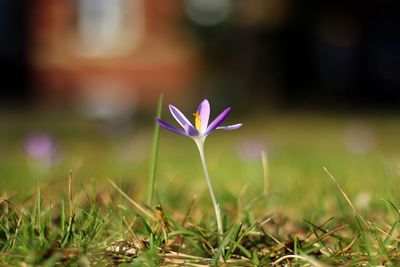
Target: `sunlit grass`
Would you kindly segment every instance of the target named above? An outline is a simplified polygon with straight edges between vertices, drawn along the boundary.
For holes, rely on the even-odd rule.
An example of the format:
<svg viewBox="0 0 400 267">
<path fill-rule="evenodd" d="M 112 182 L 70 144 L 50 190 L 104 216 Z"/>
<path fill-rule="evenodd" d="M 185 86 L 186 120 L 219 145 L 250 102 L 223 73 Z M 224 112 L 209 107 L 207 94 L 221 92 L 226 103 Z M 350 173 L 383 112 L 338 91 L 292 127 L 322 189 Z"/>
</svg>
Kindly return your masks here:
<svg viewBox="0 0 400 267">
<path fill-rule="evenodd" d="M 0 197 L 0 264 L 18 265 L 22 262 L 32 265 L 52 266 L 57 263 L 84 266 L 90 263 L 114 264 L 123 263 L 132 266 L 190 262 L 206 265 L 218 262 L 216 227 L 206 186 L 197 152 L 191 141 L 164 132 L 160 133 L 157 175 L 153 203 L 160 207 L 145 207 L 152 136 L 152 120 L 151 116 L 140 122 L 126 122 L 120 130 L 114 125 L 98 121 L 90 121 L 67 116 L 61 121 L 57 118 L 37 116 L 27 121 L 25 115 L 4 118 L 4 124 L 0 126 Z M 278 114 L 245 119 L 243 128 L 228 135 L 222 132 L 211 135 L 205 146 L 207 161 L 224 218 L 226 252 L 225 259 L 231 266 L 285 264 L 291 259 L 300 263 L 361 265 L 366 262 L 373 264 L 396 263 L 398 258 L 398 243 L 399 171 L 400 125 L 397 117 L 357 116 L 321 116 L 302 114 L 290 115 Z M 24 151 L 24 140 L 31 132 L 45 132 L 58 144 L 60 158 L 48 166 L 32 158 Z M 154 214 L 158 220 L 152 221 L 142 214 L 108 183 L 108 179 L 114 181 L 129 197 Z M 263 198 L 263 172 L 260 152 L 264 149 L 268 154 L 269 186 L 268 196 Z M 73 196 L 75 208 L 71 217 L 68 206 L 68 170 L 73 172 Z M 329 170 L 347 195 L 359 214 L 354 211 L 323 167 Z M 356 134 L 366 132 L 371 140 L 357 144 L 357 138 L 351 137 L 355 128 Z M 123 245 L 133 253 L 117 253 L 116 248 Z M 350 147 L 354 141 L 359 152 Z M 299 255 L 295 259 L 284 255 Z M 364 224 L 360 216 L 370 223 Z"/>
</svg>

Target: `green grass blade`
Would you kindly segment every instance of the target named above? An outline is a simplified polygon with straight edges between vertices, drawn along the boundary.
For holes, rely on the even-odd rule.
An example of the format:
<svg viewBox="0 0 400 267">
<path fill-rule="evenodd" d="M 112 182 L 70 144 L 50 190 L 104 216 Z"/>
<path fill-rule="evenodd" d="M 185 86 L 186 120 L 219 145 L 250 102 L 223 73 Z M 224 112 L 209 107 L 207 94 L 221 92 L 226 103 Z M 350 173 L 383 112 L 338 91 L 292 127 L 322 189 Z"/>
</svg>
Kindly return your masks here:
<svg viewBox="0 0 400 267">
<path fill-rule="evenodd" d="M 395 221 L 389 232 L 389 234 L 385 239 L 383 243 L 383 245 L 386 247 L 387 246 L 390 239 L 392 238 L 393 234 L 397 227 L 399 223 L 399 220 L 398 220 L 396 221 Z"/>
<path fill-rule="evenodd" d="M 159 133 L 160 127 L 158 123 L 154 122 L 154 128 L 152 146 L 150 165 L 150 170 L 148 182 L 148 189 L 146 203 L 149 206 L 151 206 L 154 192 L 155 184 L 155 180 L 157 164 L 158 153 L 159 137 Z M 163 99 L 163 95 L 160 95 L 158 102 L 157 108 L 156 115 L 157 118 L 161 118 L 162 108 Z"/>
<path fill-rule="evenodd" d="M 60 221 L 61 231 L 62 235 L 65 235 L 65 227 L 66 223 L 65 208 L 64 199 L 62 199 L 60 205 Z"/>
<path fill-rule="evenodd" d="M 143 217 L 139 216 L 138 217 L 139 219 L 142 223 L 145 228 L 145 229 L 147 233 L 148 234 L 154 236 L 154 233 L 150 226 Z"/>
<path fill-rule="evenodd" d="M 43 244 L 44 236 L 43 229 L 41 221 L 41 215 L 42 217 L 41 210 L 41 193 L 40 188 L 38 185 L 37 192 L 37 196 L 35 206 L 35 213 L 36 225 L 39 235 L 39 240 L 41 245 Z"/>
<path fill-rule="evenodd" d="M 225 256 L 225 259 L 230 259 L 233 253 L 237 246 L 237 242 L 239 237 L 240 232 L 242 229 L 242 224 L 240 223 L 239 225 L 235 227 L 235 226 L 230 229 L 232 229 L 231 233 L 232 239 L 232 244 L 230 244 Z"/>
</svg>

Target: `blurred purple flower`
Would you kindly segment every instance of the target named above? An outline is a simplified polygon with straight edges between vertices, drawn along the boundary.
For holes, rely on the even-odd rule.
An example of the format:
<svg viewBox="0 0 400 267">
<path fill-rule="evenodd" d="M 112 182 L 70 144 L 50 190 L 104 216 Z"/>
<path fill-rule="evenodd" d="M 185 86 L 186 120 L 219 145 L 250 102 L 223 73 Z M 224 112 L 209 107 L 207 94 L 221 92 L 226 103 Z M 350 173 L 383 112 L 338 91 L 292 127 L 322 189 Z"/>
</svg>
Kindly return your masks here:
<svg viewBox="0 0 400 267">
<path fill-rule="evenodd" d="M 210 105 L 207 99 L 204 99 L 200 104 L 197 111 L 193 114 L 195 117 L 195 127 L 192 124 L 179 109 L 172 105 L 169 105 L 170 112 L 175 119 L 181 126 L 184 129 L 179 129 L 157 118 L 155 118 L 158 124 L 163 127 L 175 133 L 188 137 L 195 139 L 201 139 L 204 141 L 207 136 L 217 129 L 228 130 L 233 130 L 237 129 L 243 125 L 240 123 L 236 124 L 227 126 L 221 126 L 231 111 L 230 107 L 227 108 L 222 112 L 208 125 L 210 114 Z"/>
<path fill-rule="evenodd" d="M 50 135 L 43 133 L 35 133 L 37 134 L 32 134 L 27 137 L 24 142 L 24 150 L 27 155 L 31 158 L 40 162 L 48 164 L 54 162 L 58 157 L 58 146 Z"/>
<path fill-rule="evenodd" d="M 243 160 L 250 161 L 259 160 L 262 151 L 266 151 L 266 147 L 265 143 L 262 139 L 258 139 L 254 138 L 256 139 L 252 139 L 241 142 L 237 145 L 237 149 L 238 153 L 241 157 Z"/>
</svg>

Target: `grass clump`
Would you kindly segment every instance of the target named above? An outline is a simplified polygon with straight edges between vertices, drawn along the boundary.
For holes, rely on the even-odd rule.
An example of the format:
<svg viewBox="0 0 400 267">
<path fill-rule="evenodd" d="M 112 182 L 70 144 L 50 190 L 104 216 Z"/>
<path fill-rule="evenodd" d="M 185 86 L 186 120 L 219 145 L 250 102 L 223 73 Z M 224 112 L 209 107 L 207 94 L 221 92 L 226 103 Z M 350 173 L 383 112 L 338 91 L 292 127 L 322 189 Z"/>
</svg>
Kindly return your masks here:
<svg viewBox="0 0 400 267">
<path fill-rule="evenodd" d="M 171 214 L 161 206 L 152 209 L 146 208 L 155 218 L 142 217 L 134 206 L 125 207 L 120 204 L 106 207 L 99 203 L 80 203 L 70 217 L 66 210 L 62 199 L 60 203 L 44 206 L 38 191 L 34 199 L 28 200 L 21 205 L 14 204 L 13 198 L 2 199 L 1 204 L 2 211 L 0 219 L 0 263 L 16 266 L 89 266 L 97 265 L 108 266 L 247 266 L 281 266 L 289 264 L 300 265 L 326 266 L 346 265 L 350 266 L 398 264 L 399 258 L 398 218 L 391 223 L 381 220 L 376 223 L 368 220 L 368 225 L 364 224 L 357 214 L 328 219 L 324 221 L 294 221 L 284 215 L 276 213 L 253 219 L 254 213 L 247 210 L 240 221 L 233 220 L 232 214 L 226 214 L 224 220 L 225 232 L 222 243 L 225 249 L 222 255 L 219 249 L 217 228 L 212 219 L 203 218 L 199 222 L 193 218 L 191 212 L 187 211 L 183 220 L 176 220 L 177 214 Z M 391 202 L 392 213 L 397 215 L 398 211 Z M 122 225 L 119 216 L 121 208 L 123 210 Z M 118 198 L 119 192 L 115 191 L 113 198 Z"/>
</svg>

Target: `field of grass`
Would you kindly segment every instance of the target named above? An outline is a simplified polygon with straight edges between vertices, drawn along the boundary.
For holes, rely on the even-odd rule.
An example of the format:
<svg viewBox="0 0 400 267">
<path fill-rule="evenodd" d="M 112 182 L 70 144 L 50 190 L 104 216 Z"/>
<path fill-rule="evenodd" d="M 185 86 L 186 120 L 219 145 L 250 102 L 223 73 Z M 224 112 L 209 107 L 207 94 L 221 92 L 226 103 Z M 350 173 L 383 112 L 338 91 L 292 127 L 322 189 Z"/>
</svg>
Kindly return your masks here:
<svg viewBox="0 0 400 267">
<path fill-rule="evenodd" d="M 229 120 L 243 122 L 244 126 L 237 131 L 213 133 L 206 141 L 206 156 L 211 178 L 222 210 L 224 226 L 223 249 L 219 249 L 214 214 L 195 144 L 190 140 L 161 129 L 154 200 L 151 206 L 145 206 L 150 163 L 153 120 L 150 116 L 141 120 L 116 123 L 89 120 L 58 114 L 2 114 L 0 129 L 0 266 L 90 266 L 94 265 L 149 266 L 167 265 L 202 266 L 223 264 L 227 266 L 269 266 L 290 264 L 319 266 L 342 265 L 366 265 L 399 264 L 399 250 L 400 232 L 398 228 L 400 200 L 400 118 L 393 116 L 361 115 L 269 114 L 236 118 L 234 112 Z M 47 152 L 32 152 L 29 143 L 39 137 L 49 148 Z M 260 154 L 265 150 L 268 164 L 263 167 Z M 164 118 L 172 122 L 168 113 Z"/>
</svg>

